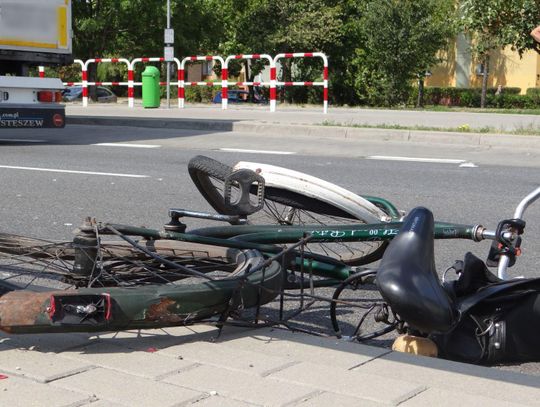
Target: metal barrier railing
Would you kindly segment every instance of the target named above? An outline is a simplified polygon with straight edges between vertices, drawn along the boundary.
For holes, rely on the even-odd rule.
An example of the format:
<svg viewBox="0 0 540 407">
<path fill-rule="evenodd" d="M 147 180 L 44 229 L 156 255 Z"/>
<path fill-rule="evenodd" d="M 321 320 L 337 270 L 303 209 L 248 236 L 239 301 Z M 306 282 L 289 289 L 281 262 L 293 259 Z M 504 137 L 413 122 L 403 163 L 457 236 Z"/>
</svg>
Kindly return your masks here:
<svg viewBox="0 0 540 407">
<path fill-rule="evenodd" d="M 222 109 L 228 109 L 228 86 L 269 86 L 270 106 L 270 111 L 275 113 L 277 100 L 277 87 L 303 86 L 307 87 L 316 86 L 323 86 L 323 113 L 326 114 L 328 110 L 328 57 L 322 52 L 305 52 L 303 53 L 280 53 L 273 58 L 267 54 L 248 54 L 230 55 L 224 59 L 220 56 L 189 56 L 181 60 L 174 58 L 177 68 L 178 81 L 169 83 L 178 87 L 178 108 L 185 108 L 185 86 L 212 86 L 221 87 L 222 99 Z M 130 62 L 127 58 L 95 58 L 84 61 L 77 59 L 73 61 L 81 66 L 81 82 L 64 82 L 64 86 L 82 85 L 82 103 L 85 108 L 88 104 L 88 87 L 104 85 L 121 86 L 128 86 L 128 104 L 129 108 L 134 108 L 134 86 L 142 86 L 142 82 L 134 82 L 134 68 L 137 63 L 158 62 L 164 62 L 164 57 L 143 57 L 134 59 Z M 297 81 L 291 82 L 285 81 L 277 82 L 277 64 L 280 59 L 305 58 L 312 58 L 319 57 L 323 62 L 323 82 L 303 81 Z M 240 59 L 263 59 L 268 61 L 270 69 L 270 81 L 246 82 L 229 82 L 228 73 L 230 61 Z M 127 82 L 88 82 L 88 66 L 92 63 L 126 63 L 128 78 Z M 222 67 L 221 81 L 215 82 L 209 81 L 189 82 L 185 81 L 185 68 L 187 63 L 197 61 L 219 61 Z M 45 77 L 44 67 L 39 66 L 39 77 Z M 166 83 L 160 81 L 160 85 L 166 85 Z"/>
</svg>

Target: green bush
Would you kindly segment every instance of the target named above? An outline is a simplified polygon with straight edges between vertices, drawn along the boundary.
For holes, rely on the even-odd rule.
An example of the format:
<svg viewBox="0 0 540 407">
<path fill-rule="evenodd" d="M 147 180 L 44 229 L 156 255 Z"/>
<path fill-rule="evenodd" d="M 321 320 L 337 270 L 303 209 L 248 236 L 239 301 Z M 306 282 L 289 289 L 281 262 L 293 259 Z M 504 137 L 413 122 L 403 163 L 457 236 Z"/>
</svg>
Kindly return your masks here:
<svg viewBox="0 0 540 407">
<path fill-rule="evenodd" d="M 438 105 L 464 107 L 480 107 L 481 95 L 481 88 L 465 88 L 443 87 L 426 87 L 424 90 L 424 105 Z M 486 107 L 507 108 L 534 108 L 540 106 L 540 88 L 538 92 L 535 88 L 528 89 L 526 95 L 520 95 L 521 89 L 516 87 L 502 88 L 501 94 L 497 94 L 497 88 L 488 88 L 487 92 Z M 410 96 L 409 103 L 415 105 L 418 97 L 418 90 L 416 87 Z"/>
<path fill-rule="evenodd" d="M 528 88 L 526 91 L 526 95 L 529 96 L 539 97 L 540 99 L 540 88 L 536 88 L 536 87 L 534 88 Z"/>
<path fill-rule="evenodd" d="M 323 88 L 319 86 L 301 87 L 292 86 L 290 87 L 283 87 L 281 90 L 283 93 L 284 100 L 289 103 L 300 104 L 322 104 L 323 100 Z"/>
<path fill-rule="evenodd" d="M 528 88 L 526 91 L 526 95 L 531 99 L 536 107 L 540 106 L 540 88 Z"/>
<path fill-rule="evenodd" d="M 505 94 L 519 95 L 521 92 L 521 88 L 517 87 L 503 87 L 502 89 L 502 93 Z M 492 88 L 490 88 L 494 90 L 493 93 L 494 95 L 496 91 L 496 89 Z"/>
<path fill-rule="evenodd" d="M 456 106 L 465 107 L 479 107 L 481 100 L 481 92 L 476 92 L 470 89 L 463 89 L 456 102 Z"/>
<path fill-rule="evenodd" d="M 178 87 L 175 85 L 171 85 L 170 88 L 170 95 L 171 99 L 173 99 L 177 98 L 178 90 L 177 92 Z M 166 86 L 160 86 L 160 97 L 161 99 L 165 99 L 166 97 Z"/>
<path fill-rule="evenodd" d="M 222 89 L 216 87 L 202 86 L 190 86 L 185 88 L 185 98 L 186 102 L 195 103 L 210 103 L 213 99 L 214 95 Z"/>
<path fill-rule="evenodd" d="M 486 106 L 490 107 L 507 109 L 516 108 L 521 109 L 538 107 L 538 103 L 536 103 L 531 96 L 526 95 L 506 94 L 503 93 L 499 95 L 488 95 L 486 102 Z"/>
</svg>

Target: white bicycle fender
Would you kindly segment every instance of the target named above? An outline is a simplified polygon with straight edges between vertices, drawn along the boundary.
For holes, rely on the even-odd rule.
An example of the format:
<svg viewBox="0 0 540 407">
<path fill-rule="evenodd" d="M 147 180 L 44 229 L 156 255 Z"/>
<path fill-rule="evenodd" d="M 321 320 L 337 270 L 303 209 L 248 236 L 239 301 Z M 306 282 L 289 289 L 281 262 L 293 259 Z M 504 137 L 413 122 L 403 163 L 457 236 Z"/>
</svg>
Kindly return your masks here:
<svg viewBox="0 0 540 407">
<path fill-rule="evenodd" d="M 296 171 L 273 165 L 241 161 L 234 165 L 233 170 L 244 169 L 249 169 L 258 173 L 263 176 L 267 187 L 276 187 L 301 194 L 331 204 L 340 209 L 368 223 L 377 223 L 383 221 L 388 221 L 389 217 L 375 205 L 358 195 L 341 187 L 324 180 Z"/>
</svg>

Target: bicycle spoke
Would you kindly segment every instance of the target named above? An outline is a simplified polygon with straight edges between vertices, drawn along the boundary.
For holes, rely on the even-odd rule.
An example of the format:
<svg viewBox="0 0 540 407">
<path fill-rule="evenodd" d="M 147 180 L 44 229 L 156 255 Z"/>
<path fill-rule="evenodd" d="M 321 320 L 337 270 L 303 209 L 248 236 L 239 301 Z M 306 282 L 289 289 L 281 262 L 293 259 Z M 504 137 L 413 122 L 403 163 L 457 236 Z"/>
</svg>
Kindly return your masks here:
<svg viewBox="0 0 540 407">
<path fill-rule="evenodd" d="M 214 256 L 203 246 L 192 244 L 184 249 L 185 244 L 178 242 L 156 248 L 153 242 L 146 249 L 128 238 L 129 244 L 119 241 L 103 242 L 100 236 L 93 252 L 92 247 L 78 245 L 72 242 L 54 242 L 23 237 L 15 235 L 0 234 L 0 281 L 9 281 L 24 289 L 34 285 L 42 285 L 59 288 L 67 286 L 87 287 L 135 286 L 153 284 L 177 284 L 182 280 L 188 280 L 195 276 L 209 280 L 226 277 L 237 267 L 234 261 L 226 256 L 227 250 L 222 250 L 222 255 Z M 80 260 L 88 263 L 86 275 L 74 271 L 77 252 Z"/>
<path fill-rule="evenodd" d="M 323 215 L 302 209 L 284 205 L 276 202 L 267 200 L 261 214 L 252 215 L 249 219 L 251 223 L 276 223 L 282 225 L 320 225 L 329 226 L 339 224 L 345 224 L 364 223 L 359 220 L 330 215 Z M 310 243 L 307 247 L 308 251 L 344 260 L 355 257 L 364 256 L 376 250 L 381 244 L 377 242 L 335 242 L 331 243 Z"/>
</svg>

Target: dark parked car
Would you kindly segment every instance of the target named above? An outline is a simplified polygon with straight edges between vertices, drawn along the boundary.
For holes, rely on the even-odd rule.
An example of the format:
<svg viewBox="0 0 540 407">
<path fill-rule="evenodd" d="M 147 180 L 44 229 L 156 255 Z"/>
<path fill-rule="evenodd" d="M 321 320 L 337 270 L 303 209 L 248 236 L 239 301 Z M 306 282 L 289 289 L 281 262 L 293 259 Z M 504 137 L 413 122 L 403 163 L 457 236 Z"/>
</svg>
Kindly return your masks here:
<svg viewBox="0 0 540 407">
<path fill-rule="evenodd" d="M 105 87 L 98 86 L 96 90 L 97 101 L 100 103 L 117 103 L 117 96 L 109 89 Z M 63 101 L 73 101 L 78 100 L 82 98 L 82 86 L 73 86 L 66 88 L 63 92 Z"/>
<path fill-rule="evenodd" d="M 244 90 L 232 90 L 228 90 L 228 103 L 254 103 L 261 104 L 268 103 L 268 100 L 258 92 L 254 92 L 254 96 L 251 100 L 249 96 L 249 92 Z M 222 103 L 222 94 L 220 90 L 215 96 L 212 103 Z"/>
</svg>

